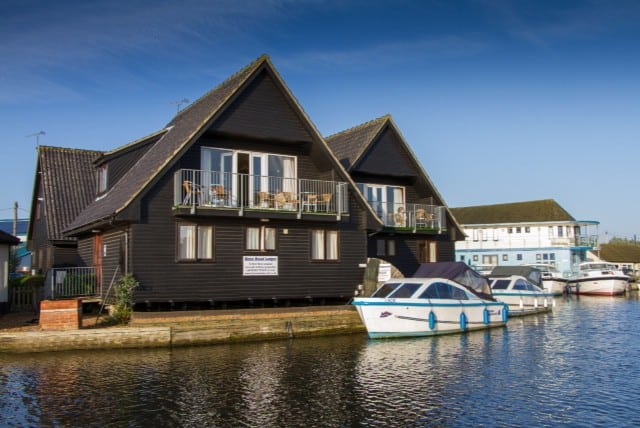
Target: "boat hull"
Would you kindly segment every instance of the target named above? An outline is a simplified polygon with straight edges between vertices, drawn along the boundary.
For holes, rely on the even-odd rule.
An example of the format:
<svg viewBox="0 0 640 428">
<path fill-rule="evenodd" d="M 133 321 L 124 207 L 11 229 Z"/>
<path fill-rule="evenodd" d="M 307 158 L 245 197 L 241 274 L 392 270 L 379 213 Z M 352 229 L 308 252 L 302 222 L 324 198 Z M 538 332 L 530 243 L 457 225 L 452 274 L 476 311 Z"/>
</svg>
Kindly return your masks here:
<svg viewBox="0 0 640 428">
<path fill-rule="evenodd" d="M 547 312 L 551 311 L 555 304 L 555 302 L 551 294 L 522 291 L 507 291 L 493 290 L 493 296 L 498 300 L 508 305 L 509 307 L 509 316 L 512 317 Z"/>
<path fill-rule="evenodd" d="M 503 303 L 497 302 L 487 302 L 480 300 L 458 301 L 433 299 L 429 302 L 417 302 L 412 299 L 355 298 L 353 303 L 366 327 L 370 338 L 380 338 L 430 336 L 458 333 L 504 326 L 508 318 L 508 311 Z"/>
<path fill-rule="evenodd" d="M 543 278 L 542 282 L 543 284 L 543 288 L 545 292 L 556 296 L 564 294 L 568 281 L 566 280 L 553 278 L 547 279 Z"/>
<path fill-rule="evenodd" d="M 572 281 L 567 286 L 570 293 L 582 295 L 593 295 L 612 296 L 624 294 L 628 287 L 628 278 L 618 277 L 591 277 Z"/>
</svg>

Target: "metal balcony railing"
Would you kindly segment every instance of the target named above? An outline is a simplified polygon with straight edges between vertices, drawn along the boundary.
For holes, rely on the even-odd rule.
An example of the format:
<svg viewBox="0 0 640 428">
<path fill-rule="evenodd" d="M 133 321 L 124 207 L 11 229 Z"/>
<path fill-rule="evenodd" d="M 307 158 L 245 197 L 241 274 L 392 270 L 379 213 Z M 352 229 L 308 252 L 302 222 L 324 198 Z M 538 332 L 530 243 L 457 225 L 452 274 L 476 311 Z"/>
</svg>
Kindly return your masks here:
<svg viewBox="0 0 640 428">
<path fill-rule="evenodd" d="M 316 180 L 217 172 L 203 170 L 183 169 L 176 172 L 174 176 L 174 205 L 178 207 L 197 207 L 242 209 L 311 213 L 344 214 L 348 213 L 348 188 L 346 182 Z"/>
<path fill-rule="evenodd" d="M 52 269 L 51 282 L 51 295 L 53 299 L 58 299 L 79 297 L 88 296 L 99 296 L 101 291 L 98 282 L 97 271 L 95 267 L 69 267 L 65 268 L 56 268 Z"/>
<path fill-rule="evenodd" d="M 429 230 L 434 230 L 441 231 L 446 230 L 446 214 L 445 207 L 441 206 L 422 204 L 416 204 L 394 203 L 375 201 L 368 201 L 372 208 L 387 227 Z"/>
</svg>

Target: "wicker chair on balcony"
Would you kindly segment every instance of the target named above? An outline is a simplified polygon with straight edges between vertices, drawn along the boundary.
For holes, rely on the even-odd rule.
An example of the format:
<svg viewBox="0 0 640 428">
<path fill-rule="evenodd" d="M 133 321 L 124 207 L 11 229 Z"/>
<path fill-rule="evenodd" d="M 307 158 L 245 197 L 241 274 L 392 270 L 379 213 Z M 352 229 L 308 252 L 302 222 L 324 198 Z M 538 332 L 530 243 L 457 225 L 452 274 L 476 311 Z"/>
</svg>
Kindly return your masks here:
<svg viewBox="0 0 640 428">
<path fill-rule="evenodd" d="M 434 218 L 432 213 L 427 213 L 425 209 L 420 208 L 416 210 L 416 227 L 422 227 L 422 228 L 430 226 L 433 221 Z"/>
<path fill-rule="evenodd" d="M 331 203 L 333 195 L 332 193 L 323 193 L 321 196 L 320 200 L 318 202 L 319 207 L 317 208 L 321 211 L 325 212 L 329 212 L 329 210 Z"/>
<path fill-rule="evenodd" d="M 298 205 L 299 201 L 296 199 L 295 195 L 291 192 L 283 192 L 285 197 L 285 201 L 284 208 L 286 209 L 293 210 L 297 210 Z"/>
<path fill-rule="evenodd" d="M 397 211 L 394 216 L 394 223 L 395 227 L 405 227 L 406 225 L 406 216 L 405 212 L 404 207 L 399 207 Z"/>
<path fill-rule="evenodd" d="M 314 193 L 305 193 L 303 194 L 302 205 L 302 210 L 305 211 L 317 211 L 318 199 L 318 195 Z"/>
<path fill-rule="evenodd" d="M 228 201 L 228 195 L 223 185 L 213 185 L 210 189 L 211 204 L 216 206 L 223 205 L 227 205 Z"/>
<path fill-rule="evenodd" d="M 195 205 L 200 203 L 201 199 L 201 190 L 199 186 L 188 180 L 184 180 L 183 183 L 183 187 L 185 195 L 181 205 L 191 205 L 191 204 Z"/>
</svg>

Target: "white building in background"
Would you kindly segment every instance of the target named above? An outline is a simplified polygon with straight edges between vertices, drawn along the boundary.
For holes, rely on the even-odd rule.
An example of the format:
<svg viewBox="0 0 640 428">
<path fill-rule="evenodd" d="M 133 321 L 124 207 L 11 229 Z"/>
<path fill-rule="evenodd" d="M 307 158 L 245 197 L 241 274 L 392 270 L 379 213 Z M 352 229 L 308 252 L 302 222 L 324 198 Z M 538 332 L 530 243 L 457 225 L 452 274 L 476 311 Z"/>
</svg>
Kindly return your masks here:
<svg viewBox="0 0 640 428">
<path fill-rule="evenodd" d="M 535 201 L 456 208 L 450 209 L 467 236 L 465 240 L 456 242 L 456 261 L 463 261 L 481 271 L 485 272 L 495 266 L 512 266 L 535 263 L 546 263 L 554 265 L 566 275 L 577 269 L 577 264 L 587 260 L 589 251 L 598 250 L 598 221 L 577 221 L 554 200 Z"/>
</svg>

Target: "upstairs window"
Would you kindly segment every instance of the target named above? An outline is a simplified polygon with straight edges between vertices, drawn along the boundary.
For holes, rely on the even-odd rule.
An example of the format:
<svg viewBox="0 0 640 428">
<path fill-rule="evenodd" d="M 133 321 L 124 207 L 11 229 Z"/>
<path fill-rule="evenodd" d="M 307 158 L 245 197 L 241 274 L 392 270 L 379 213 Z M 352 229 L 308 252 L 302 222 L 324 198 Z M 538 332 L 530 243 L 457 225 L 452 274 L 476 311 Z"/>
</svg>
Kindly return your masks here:
<svg viewBox="0 0 640 428">
<path fill-rule="evenodd" d="M 97 174 L 97 189 L 98 193 L 102 193 L 106 192 L 108 184 L 108 170 L 107 165 L 102 165 L 104 166 L 99 167 Z"/>
</svg>

